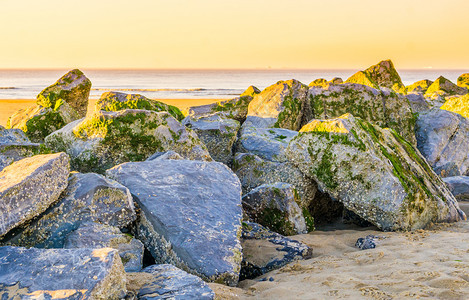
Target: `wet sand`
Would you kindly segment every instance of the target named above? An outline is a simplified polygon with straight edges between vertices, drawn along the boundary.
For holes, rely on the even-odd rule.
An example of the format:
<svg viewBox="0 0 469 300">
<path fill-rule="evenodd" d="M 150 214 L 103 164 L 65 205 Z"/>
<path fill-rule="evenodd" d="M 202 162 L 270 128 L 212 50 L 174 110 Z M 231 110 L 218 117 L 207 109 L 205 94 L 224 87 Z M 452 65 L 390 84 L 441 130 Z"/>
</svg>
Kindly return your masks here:
<svg viewBox="0 0 469 300">
<path fill-rule="evenodd" d="M 0 125 L 5 126 L 9 117 L 20 109 L 26 108 L 35 104 L 36 99 L 0 99 Z M 225 100 L 226 99 L 156 99 L 159 101 L 172 105 L 176 106 L 183 111 L 192 106 L 203 105 Z M 96 99 L 90 99 L 88 109 L 88 111 L 93 111 Z"/>
</svg>

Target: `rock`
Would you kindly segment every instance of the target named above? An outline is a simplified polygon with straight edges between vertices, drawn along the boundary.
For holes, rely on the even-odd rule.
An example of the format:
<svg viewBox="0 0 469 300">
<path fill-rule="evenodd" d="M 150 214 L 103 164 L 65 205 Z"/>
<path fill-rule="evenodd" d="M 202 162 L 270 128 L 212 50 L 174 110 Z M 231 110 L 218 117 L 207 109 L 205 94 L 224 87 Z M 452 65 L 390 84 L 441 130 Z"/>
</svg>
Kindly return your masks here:
<svg viewBox="0 0 469 300">
<path fill-rule="evenodd" d="M 45 142 L 48 147 L 57 151 L 64 151 L 70 154 L 72 169 L 84 172 L 92 171 L 102 173 L 107 169 L 120 163 L 131 161 L 141 161 L 146 159 L 154 153 L 164 151 L 173 150 L 185 158 L 189 159 L 212 160 L 205 146 L 191 129 L 187 129 L 167 112 L 159 112 L 144 110 L 136 110 L 131 109 L 115 112 L 100 111 L 79 121 L 76 121 L 46 137 Z"/>
<path fill-rule="evenodd" d="M 244 257 L 240 276 L 240 280 L 251 279 L 271 271 L 282 267 L 291 262 L 299 260 L 311 258 L 313 249 L 302 243 L 283 236 L 277 233 L 271 231 L 258 224 L 250 222 L 243 222 L 242 243 Z"/>
<path fill-rule="evenodd" d="M 372 235 L 368 235 L 364 238 L 358 238 L 356 244 L 355 242 L 355 246 L 361 250 L 365 250 L 372 249 L 376 248 L 376 244 L 380 237 Z"/>
<path fill-rule="evenodd" d="M 464 88 L 469 88 L 469 73 L 465 73 L 458 77 L 457 81 L 457 85 Z"/>
<path fill-rule="evenodd" d="M 251 220 L 262 225 L 275 232 L 285 235 L 303 234 L 314 230 L 314 220 L 305 221 L 302 211 L 296 202 L 300 201 L 298 193 L 293 185 L 285 183 L 276 183 L 274 184 L 264 184 L 252 190 L 242 198 L 243 210 Z"/>
<path fill-rule="evenodd" d="M 4 168 L 0 173 L 0 214 L 2 217 L 0 220 L 0 239 L 11 230 L 29 221 L 42 213 L 57 200 L 62 192 L 67 186 L 67 179 L 69 172 L 69 157 L 64 153 L 46 155 L 38 155 L 20 160 Z"/>
<path fill-rule="evenodd" d="M 328 82 L 328 83 L 333 84 L 342 84 L 343 82 L 342 78 L 336 77 L 333 78 L 333 79 Z"/>
<path fill-rule="evenodd" d="M 119 255 L 124 266 L 125 272 L 137 272 L 141 270 L 142 266 L 144 247 L 142 243 L 128 234 L 121 233 L 119 228 L 98 223 L 84 223 L 76 230 L 70 233 L 65 239 L 64 248 L 89 248 L 93 249 L 108 248 L 112 248 L 118 250 Z"/>
<path fill-rule="evenodd" d="M 280 81 L 275 84 L 268 87 L 260 93 L 259 92 L 249 104 L 246 120 L 242 127 L 273 128 L 283 128 L 293 130 L 297 130 L 311 118 L 308 97 L 308 87 L 297 80 L 290 80 L 288 81 Z"/>
<path fill-rule="evenodd" d="M 469 143 L 469 120 L 455 113 L 435 108 L 427 112 L 419 114 L 416 124 L 416 129 L 417 147 L 421 153 L 432 167 L 436 173 L 443 177 L 463 175 L 469 175 L 469 154 L 467 150 Z"/>
<path fill-rule="evenodd" d="M 466 95 L 458 97 L 453 97 L 447 98 L 446 102 L 439 108 L 446 110 L 459 114 L 468 119 L 469 119 L 469 94 Z"/>
<path fill-rule="evenodd" d="M 421 80 L 416 82 L 411 85 L 406 87 L 407 91 L 407 93 L 420 93 L 424 94 L 433 83 L 433 81 L 424 79 L 426 80 Z"/>
<path fill-rule="evenodd" d="M 313 81 L 308 85 L 309 87 L 318 86 L 327 86 L 329 83 L 326 79 L 322 78 L 318 78 L 320 79 L 317 79 Z"/>
<path fill-rule="evenodd" d="M 136 219 L 136 215 L 131 195 L 127 188 L 116 182 L 108 179 L 100 175 L 91 173 L 87 174 L 75 173 L 70 176 L 67 189 L 63 193 L 58 202 L 33 221 L 25 228 L 11 236 L 4 239 L 3 244 L 29 247 L 46 248 L 62 248 L 68 234 L 77 229 L 83 224 L 89 222 L 96 222 L 120 228 L 124 228 Z"/>
<path fill-rule="evenodd" d="M 237 134 L 241 124 L 238 121 L 214 114 L 206 117 L 195 118 L 188 116 L 181 123 L 194 131 L 200 139 L 206 146 L 212 158 L 216 161 L 221 162 L 227 165 L 231 165 L 233 158 L 232 148 L 237 138 Z"/>
<path fill-rule="evenodd" d="M 96 103 L 95 107 L 95 111 L 103 110 L 104 111 L 119 111 L 129 109 L 137 109 L 153 111 L 159 112 L 164 111 L 168 112 L 176 119 L 180 121 L 185 117 L 178 108 L 174 106 L 166 104 L 165 103 L 147 98 L 139 94 L 129 94 L 118 92 L 107 92 L 102 94 L 100 98 Z"/>
<path fill-rule="evenodd" d="M 161 160 L 170 159 L 177 160 L 181 160 L 185 159 L 176 152 L 171 150 L 170 151 L 164 152 L 158 152 L 154 154 L 147 159 L 147 161 L 156 160 Z"/>
<path fill-rule="evenodd" d="M 32 156 L 36 153 L 40 152 L 40 145 L 36 143 L 31 143 L 24 133 L 24 132 L 18 129 L 6 129 L 0 126 L 0 171 L 7 166 L 14 162 L 24 158 Z"/>
<path fill-rule="evenodd" d="M 426 97 L 437 102 L 442 101 L 445 97 L 455 95 L 465 95 L 468 91 L 466 88 L 460 87 L 456 85 L 449 80 L 441 76 L 440 76 L 433 84 L 429 86 L 425 94 Z"/>
<path fill-rule="evenodd" d="M 356 73 L 346 80 L 346 83 L 354 83 L 366 85 L 376 89 L 379 89 L 383 87 L 391 89 L 399 93 L 405 93 L 406 91 L 405 87 L 402 81 L 391 60 L 385 60 L 380 62 L 376 65 L 370 67 L 364 71 L 360 71 Z"/>
<path fill-rule="evenodd" d="M 428 111 L 431 107 L 422 94 L 413 94 L 411 93 L 406 95 L 407 100 L 408 100 L 411 107 L 412 112 L 415 113 L 419 113 L 423 112 Z"/>
<path fill-rule="evenodd" d="M 63 76 L 54 84 L 46 88 L 37 95 L 37 104 L 45 108 L 54 108 L 58 106 L 60 102 L 66 102 L 72 109 L 78 113 L 78 118 L 82 118 L 87 114 L 88 99 L 92 83 L 79 69 L 74 69 Z"/>
<path fill-rule="evenodd" d="M 224 163 L 183 160 L 154 160 L 152 161 L 125 163 L 106 171 L 107 176 L 127 186 L 138 203 L 142 212 L 138 221 L 135 235 L 142 241 L 158 263 L 170 263 L 202 278 L 207 281 L 223 282 L 230 285 L 237 285 L 239 270 L 242 257 L 239 239 L 241 228 L 241 187 L 238 179 Z"/>
<path fill-rule="evenodd" d="M 453 177 L 449 177 L 443 178 L 443 180 L 446 184 L 451 192 L 455 197 L 457 200 L 462 201 L 469 201 L 469 176 L 455 176 Z"/>
<path fill-rule="evenodd" d="M 320 189 L 343 203 L 345 207 L 383 230 L 412 230 L 422 228 L 432 222 L 449 222 L 458 221 L 465 218 L 456 201 L 439 177 L 435 174 L 416 148 L 406 141 L 392 129 L 384 129 L 348 114 L 336 119 L 324 120 L 313 120 L 301 129 L 299 135 L 291 141 L 286 151 L 290 161 L 304 173 L 314 178 L 318 183 Z"/>
<path fill-rule="evenodd" d="M 117 251 L 109 248 L 99 249 L 45 249 L 9 247 L 0 247 L 0 296 L 5 299 L 120 299 L 126 294 L 125 273 Z"/>
<path fill-rule="evenodd" d="M 211 289 L 206 283 L 196 276 L 189 274 L 173 265 L 165 264 L 153 265 L 146 268 L 139 273 L 128 274 L 128 278 L 138 289 L 134 291 L 138 299 L 146 300 L 157 299 L 214 299 L 215 295 Z"/>
<path fill-rule="evenodd" d="M 409 102 L 405 96 L 388 91 L 383 90 L 379 90 L 362 85 L 349 83 L 345 83 L 338 85 L 330 85 L 326 88 L 320 87 L 314 87 L 310 88 L 309 93 L 311 101 L 312 115 L 317 119 L 325 119 L 338 117 L 346 113 L 350 113 L 379 126 L 392 128 L 399 132 L 403 137 L 413 144 L 416 144 L 414 130 L 415 119 Z"/>
</svg>

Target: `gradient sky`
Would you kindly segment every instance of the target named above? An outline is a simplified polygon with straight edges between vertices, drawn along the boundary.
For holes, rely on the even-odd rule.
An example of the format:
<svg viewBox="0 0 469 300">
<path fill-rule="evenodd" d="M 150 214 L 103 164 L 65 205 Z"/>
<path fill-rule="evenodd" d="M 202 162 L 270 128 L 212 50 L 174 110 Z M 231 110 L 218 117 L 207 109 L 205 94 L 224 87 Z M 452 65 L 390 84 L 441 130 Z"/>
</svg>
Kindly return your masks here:
<svg viewBox="0 0 469 300">
<path fill-rule="evenodd" d="M 434 67 L 433 68 L 469 69 L 469 25 L 468 20 L 469 0 L 396 0 L 390 1 L 368 0 L 338 0 L 332 1 L 292 0 L 288 1 L 266 0 L 134 0 L 130 1 L 118 0 L 0 0 L 0 68 L 248 68 L 292 68 L 315 69 L 365 68 L 383 59 L 391 58 L 398 69 Z"/>
</svg>

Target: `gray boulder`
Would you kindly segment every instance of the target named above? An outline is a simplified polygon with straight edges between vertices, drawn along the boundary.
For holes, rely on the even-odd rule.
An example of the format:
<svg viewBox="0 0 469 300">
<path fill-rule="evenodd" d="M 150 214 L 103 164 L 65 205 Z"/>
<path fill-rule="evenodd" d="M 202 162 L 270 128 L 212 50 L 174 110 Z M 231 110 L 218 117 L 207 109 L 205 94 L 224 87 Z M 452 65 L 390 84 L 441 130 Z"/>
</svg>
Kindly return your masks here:
<svg viewBox="0 0 469 300">
<path fill-rule="evenodd" d="M 31 143 L 24 133 L 24 132 L 18 129 L 6 129 L 0 126 L 0 171 L 7 166 L 14 162 L 24 158 L 29 157 L 40 151 L 40 145 L 36 143 Z"/>
<path fill-rule="evenodd" d="M 314 178 L 322 191 L 326 192 L 333 198 L 342 202 L 346 208 L 383 230 L 412 230 L 425 227 L 432 222 L 451 222 L 465 219 L 464 213 L 460 210 L 457 202 L 441 180 L 434 172 L 416 148 L 406 141 L 392 129 L 384 129 L 348 114 L 336 119 L 322 120 L 314 120 L 302 128 L 299 135 L 291 141 L 287 151 L 287 156 L 302 172 Z"/>
<path fill-rule="evenodd" d="M 84 223 L 91 222 L 96 222 L 120 228 L 124 228 L 136 219 L 136 215 L 131 195 L 127 188 L 116 182 L 108 179 L 100 175 L 91 173 L 87 174 L 75 173 L 68 179 L 68 186 L 61 196 L 58 202 L 33 221 L 25 228 L 11 236 L 7 237 L 3 242 L 4 244 L 29 247 L 48 248 L 62 248 L 68 234 L 77 229 Z"/>
<path fill-rule="evenodd" d="M 137 298 L 142 300 L 165 299 L 200 299 L 207 300 L 214 299 L 215 295 L 208 285 L 198 277 L 187 273 L 184 271 L 172 265 L 166 264 L 159 265 L 153 265 L 146 268 L 142 271 L 152 276 L 140 276 L 146 279 L 137 292 Z"/>
<path fill-rule="evenodd" d="M 216 161 L 221 162 L 227 165 L 231 165 L 233 158 L 232 148 L 237 138 L 237 134 L 241 124 L 238 121 L 215 114 L 204 117 L 196 118 L 188 116 L 182 122 L 183 125 L 193 130 L 206 146 L 212 158 Z"/>
<path fill-rule="evenodd" d="M 283 236 L 277 233 L 273 232 L 258 224 L 250 222 L 243 222 L 242 240 L 243 254 L 243 259 L 240 277 L 241 280 L 248 279 L 252 279 L 261 275 L 282 267 L 291 262 L 311 258 L 313 249 L 302 243 Z"/>
<path fill-rule="evenodd" d="M 247 216 L 253 221 L 283 235 L 289 235 L 302 234 L 314 230 L 314 220 L 309 220 L 308 225 L 298 204 L 299 201 L 297 192 L 293 185 L 284 183 L 276 183 L 274 184 L 264 184 L 252 190 L 242 198 L 243 209 Z"/>
<path fill-rule="evenodd" d="M 425 97 L 422 94 L 418 93 L 417 94 L 411 93 L 412 94 L 407 94 L 406 97 L 410 103 L 411 107 L 413 113 L 419 113 L 427 111 L 431 108 L 430 104 L 426 101 Z"/>
<path fill-rule="evenodd" d="M 469 120 L 455 113 L 448 111 L 435 108 L 427 112 L 419 114 L 416 124 L 417 147 L 437 174 L 442 177 L 446 177 L 464 175 L 469 175 Z"/>
<path fill-rule="evenodd" d="M 109 248 L 97 249 L 45 249 L 9 247 L 0 247 L 0 294 L 3 299 L 122 299 L 126 293 L 126 279 L 124 269 L 117 251 Z"/>
<path fill-rule="evenodd" d="M 208 281 L 224 282 L 230 285 L 237 285 L 239 269 L 242 258 L 240 243 L 238 238 L 241 230 L 241 187 L 238 179 L 227 166 L 221 163 L 185 160 L 153 160 L 153 161 L 125 163 L 106 171 L 107 176 L 128 187 L 141 210 L 135 235 L 142 241 L 158 263 L 171 263 Z"/>
<path fill-rule="evenodd" d="M 103 173 L 107 169 L 121 163 L 131 161 L 141 161 L 146 159 L 154 153 L 171 150 L 175 151 L 187 159 L 212 160 L 205 146 L 193 131 L 185 127 L 168 113 L 143 110 L 128 109 L 115 112 L 100 111 L 84 119 L 72 123 L 48 136 L 45 140 L 47 146 L 56 151 L 64 151 L 70 154 L 72 169 L 84 172 L 91 172 Z"/>
<path fill-rule="evenodd" d="M 469 201 L 469 176 L 456 176 L 454 177 L 449 177 L 443 178 L 443 180 L 446 184 L 451 192 L 455 197 L 457 199 L 460 201 Z"/>
<path fill-rule="evenodd" d="M 92 222 L 83 224 L 76 230 L 70 233 L 65 239 L 64 248 L 90 248 L 94 249 L 107 248 L 117 249 L 120 256 L 126 272 L 137 272 L 142 269 L 142 265 L 144 249 L 144 245 L 138 240 L 134 238 L 129 234 L 125 234 L 120 231 L 119 228 L 98 223 L 90 223 Z"/>
<path fill-rule="evenodd" d="M 0 173 L 0 214 L 2 217 L 0 220 L 0 238 L 6 235 L 10 230 L 26 223 L 41 214 L 50 206 L 57 201 L 61 193 L 67 186 L 67 180 L 70 168 L 69 163 L 69 157 L 64 153 L 56 153 L 58 154 L 40 155 L 20 160 L 4 168 Z"/>
<path fill-rule="evenodd" d="M 155 153 L 148 158 L 147 161 L 158 160 L 163 160 L 170 159 L 177 160 L 181 160 L 185 159 L 176 152 L 172 150 L 169 151 L 163 152 L 159 152 Z"/>
</svg>

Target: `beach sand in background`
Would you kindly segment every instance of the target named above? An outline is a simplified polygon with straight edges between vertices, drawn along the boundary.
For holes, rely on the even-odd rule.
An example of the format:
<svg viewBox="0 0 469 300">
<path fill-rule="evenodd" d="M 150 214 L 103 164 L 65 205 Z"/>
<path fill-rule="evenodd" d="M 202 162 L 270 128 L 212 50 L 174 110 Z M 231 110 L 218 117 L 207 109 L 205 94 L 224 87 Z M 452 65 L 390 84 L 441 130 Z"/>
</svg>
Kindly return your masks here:
<svg viewBox="0 0 469 300">
<path fill-rule="evenodd" d="M 35 104 L 36 99 L 0 99 L 0 125 L 5 126 L 9 117 L 19 110 L 26 108 Z M 177 107 L 183 111 L 192 106 L 196 106 L 208 104 L 224 100 L 227 99 L 157 99 L 157 100 Z M 97 99 L 90 99 L 88 109 L 89 113 L 93 111 Z"/>
</svg>

